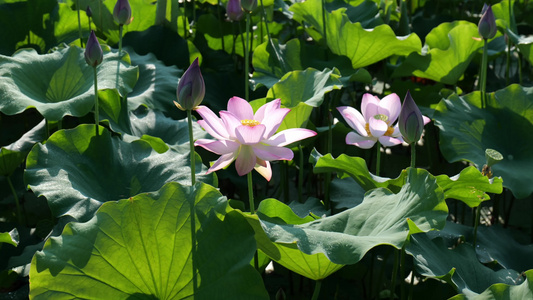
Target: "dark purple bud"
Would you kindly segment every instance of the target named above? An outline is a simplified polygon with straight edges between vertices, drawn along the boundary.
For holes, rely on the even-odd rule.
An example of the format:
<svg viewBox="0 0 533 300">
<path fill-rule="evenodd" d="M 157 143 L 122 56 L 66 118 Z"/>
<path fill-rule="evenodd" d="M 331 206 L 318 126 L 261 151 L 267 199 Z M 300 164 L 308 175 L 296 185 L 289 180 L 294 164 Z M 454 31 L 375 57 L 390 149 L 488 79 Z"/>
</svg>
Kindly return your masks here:
<svg viewBox="0 0 533 300">
<path fill-rule="evenodd" d="M 94 30 L 92 30 L 86 45 L 85 53 L 84 53 L 87 64 L 93 67 L 95 67 L 101 63 L 103 59 L 103 53 L 102 49 L 94 32 Z"/>
<path fill-rule="evenodd" d="M 484 4 L 484 6 L 482 10 L 482 16 L 479 22 L 478 27 L 478 31 L 481 37 L 485 39 L 490 39 L 492 38 L 496 35 L 497 29 L 495 18 L 492 9 L 490 5 Z"/>
<path fill-rule="evenodd" d="M 406 143 L 410 144 L 418 142 L 421 137 L 423 130 L 424 124 L 424 120 L 420 110 L 419 109 L 408 91 L 404 100 L 400 113 L 398 123 L 399 129 L 404 140 Z"/>
<path fill-rule="evenodd" d="M 243 10 L 249 13 L 250 13 L 257 8 L 258 2 L 257 4 L 257 0 L 242 0 L 241 3 Z"/>
<path fill-rule="evenodd" d="M 89 5 L 88 7 L 87 5 L 86 12 L 87 17 L 91 18 L 92 16 L 92 11 Z"/>
<path fill-rule="evenodd" d="M 128 0 L 118 0 L 114 8 L 113 12 L 113 16 L 116 23 L 120 25 L 127 25 L 131 23 L 132 17 L 132 12 L 131 7 Z"/>
<path fill-rule="evenodd" d="M 241 7 L 241 1 L 239 0 L 229 0 L 227 4 L 226 11 L 228 18 L 232 21 L 239 21 L 243 18 L 244 12 Z"/>
<path fill-rule="evenodd" d="M 205 95 L 205 85 L 198 62 L 198 58 L 197 57 L 183 75 L 179 81 L 177 89 L 177 101 L 176 106 L 182 110 L 192 110 L 196 108 L 202 102 Z"/>
</svg>

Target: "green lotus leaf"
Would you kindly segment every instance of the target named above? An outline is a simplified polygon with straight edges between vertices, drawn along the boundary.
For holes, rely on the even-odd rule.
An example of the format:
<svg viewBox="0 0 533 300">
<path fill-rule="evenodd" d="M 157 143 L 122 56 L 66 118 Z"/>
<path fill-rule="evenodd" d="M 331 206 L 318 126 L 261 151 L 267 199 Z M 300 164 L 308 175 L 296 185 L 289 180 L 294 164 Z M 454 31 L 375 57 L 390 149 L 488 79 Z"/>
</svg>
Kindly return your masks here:
<svg viewBox="0 0 533 300">
<path fill-rule="evenodd" d="M 54 21 L 54 36 L 56 44 L 59 43 L 70 43 L 75 40 L 79 39 L 78 12 L 74 10 L 66 3 L 58 3 L 58 7 L 57 11 L 53 11 L 52 18 Z M 88 19 L 85 12 L 86 7 L 82 7 L 80 13 L 82 35 L 87 38 L 89 34 L 89 28 Z M 79 42 L 75 43 L 79 46 Z"/>
<path fill-rule="evenodd" d="M 505 29 L 508 36 L 514 44 L 516 44 L 522 55 L 532 64 L 533 64 L 533 48 L 532 50 L 533 42 L 533 37 L 529 36 L 527 37 L 523 37 L 518 35 L 509 29 Z"/>
<path fill-rule="evenodd" d="M 67 115 L 80 117 L 90 112 L 94 105 L 94 72 L 92 67 L 88 66 L 84 58 L 84 49 L 77 47 L 65 47 L 48 54 L 40 55 L 33 50 L 24 49 L 18 52 L 12 57 L 0 56 L 0 96 L 3 100 L 0 104 L 0 111 L 9 115 L 17 114 L 29 108 L 34 107 L 49 121 L 58 121 Z M 130 66 L 129 56 L 125 55 L 120 57 L 116 52 L 104 51 L 104 60 L 97 68 L 99 90 L 117 88 L 120 94 L 124 95 L 131 91 L 137 80 L 138 72 L 137 68 Z"/>
<path fill-rule="evenodd" d="M 479 295 L 470 296 L 463 294 L 458 295 L 449 299 L 452 300 L 482 300 L 486 299 L 503 300 L 526 299 L 533 299 L 533 270 L 530 270 L 523 273 L 526 278 L 520 285 L 510 285 L 502 283 L 493 284 Z"/>
<path fill-rule="evenodd" d="M 109 131 L 100 126 L 98 135 L 96 135 L 94 125 L 85 124 L 69 130 L 62 130 L 52 134 L 45 144 L 37 144 L 28 155 L 25 176 L 25 181 L 37 196 L 45 196 L 53 215 L 57 217 L 69 215 L 79 221 L 85 221 L 91 218 L 103 202 L 128 198 L 141 193 L 157 191 L 167 182 L 175 181 L 185 184 L 190 184 L 190 172 L 189 153 L 172 149 L 163 153 L 158 153 L 147 143 L 141 140 L 130 142 L 123 141 L 118 137 L 113 137 Z M 213 174 L 205 175 L 207 168 L 201 164 L 201 160 L 198 155 L 196 159 L 197 180 L 217 185 Z"/>
<path fill-rule="evenodd" d="M 358 262 L 369 250 L 378 245 L 388 244 L 400 249 L 410 233 L 439 229 L 444 226 L 448 211 L 442 190 L 436 183 L 436 179 L 425 170 L 415 169 L 410 169 L 407 182 L 396 195 L 384 188 L 375 189 L 367 193 L 362 203 L 356 207 L 344 211 L 335 215 L 304 223 L 305 220 L 292 223 L 286 223 L 283 218 L 273 214 L 266 219 L 258 213 L 263 229 L 272 242 L 290 245 L 295 245 L 304 253 L 310 255 L 322 253 L 332 262 L 336 264 L 353 264 Z"/>
<path fill-rule="evenodd" d="M 15 228 L 8 232 L 4 232 L 0 233 L 0 249 L 2 243 L 7 243 L 12 245 L 16 247 L 19 243 L 19 236 L 18 232 L 16 228 Z"/>
<path fill-rule="evenodd" d="M 26 156 L 26 154 L 18 151 L 9 150 L 9 149 L 2 147 L 0 150 L 0 175 L 5 176 L 10 176 L 21 163 L 22 163 Z"/>
<path fill-rule="evenodd" d="M 473 162 L 480 170 L 486 162 L 485 150 L 489 148 L 496 150 L 502 154 L 504 159 L 499 163 L 492 166 L 492 173 L 496 176 L 500 176 L 503 180 L 503 186 L 510 189 L 516 198 L 525 198 L 533 192 L 532 177 L 533 179 L 533 160 L 530 149 L 533 149 L 533 140 L 526 138 L 533 130 L 533 88 L 525 88 L 518 85 L 511 85 L 506 88 L 487 95 L 487 105 L 486 109 L 481 109 L 480 94 L 476 92 L 460 97 L 454 94 L 447 99 L 441 100 L 434 114 L 435 124 L 440 130 L 440 146 L 443 156 L 450 162 L 465 160 Z"/>
<path fill-rule="evenodd" d="M 315 69 L 309 68 L 302 71 L 292 71 L 283 76 L 279 82 L 275 84 L 268 92 L 266 98 L 269 100 L 280 98 L 282 106 L 290 108 L 296 106 L 301 102 L 305 103 L 313 107 L 317 107 L 321 105 L 324 98 L 324 94 L 335 89 L 339 89 L 343 86 L 339 79 L 340 75 L 336 69 L 324 69 L 322 72 Z"/>
<path fill-rule="evenodd" d="M 456 21 L 451 23 L 443 23 L 432 30 L 426 37 L 426 45 L 428 49 L 425 53 L 421 54 L 417 53 L 411 53 L 406 59 L 393 73 L 393 77 L 415 76 L 429 79 L 447 84 L 454 85 L 460 80 L 471 61 L 479 49 L 483 46 L 483 42 L 473 39 L 479 37 L 477 26 L 475 24 L 465 21 Z"/>
<path fill-rule="evenodd" d="M 515 285 L 521 282 L 519 274 L 513 270 L 503 270 L 495 271 L 485 266 L 478 261 L 475 251 L 471 246 L 463 243 L 450 250 L 441 238 L 436 238 L 432 240 L 425 234 L 416 234 L 411 236 L 410 242 L 406 245 L 406 252 L 414 257 L 416 269 L 421 275 L 431 277 L 442 279 L 453 285 L 459 291 L 469 296 L 474 296 L 478 293 L 482 292 L 491 285 L 497 283 L 502 283 Z"/>
<path fill-rule="evenodd" d="M 152 109 L 157 109 L 163 111 L 169 111 L 177 109 L 172 101 L 176 99 L 176 91 L 178 82 L 182 71 L 174 66 L 166 66 L 151 53 L 144 55 L 140 55 L 134 52 L 130 47 L 124 48 L 130 55 L 132 65 L 139 67 L 139 78 L 134 88 L 128 95 L 128 104 L 129 110 L 133 110 L 143 104 Z"/>
<path fill-rule="evenodd" d="M 420 52 L 422 47 L 421 42 L 417 35 L 413 34 L 403 37 L 397 37 L 391 28 L 387 25 L 380 25 L 372 29 L 366 29 L 359 23 L 352 23 L 349 19 L 345 12 L 346 8 L 342 8 L 330 13 L 326 12 L 325 17 L 327 34 L 327 46 L 334 54 L 346 56 L 351 60 L 352 68 L 356 69 L 373 64 L 390 56 L 395 55 L 405 56 L 413 52 Z M 321 10 L 322 2 L 319 0 L 311 0 L 293 4 L 290 9 L 294 14 L 293 18 L 300 23 L 308 25 L 305 30 L 313 39 L 319 42 L 323 42 L 324 38 L 323 25 Z"/>
<path fill-rule="evenodd" d="M 295 244 L 289 244 L 272 242 L 263 229 L 260 220 L 274 220 L 282 224 L 302 224 L 313 221 L 315 219 L 308 215 L 302 218 L 296 215 L 290 207 L 275 199 L 264 199 L 260 204 L 257 211 L 257 215 L 251 215 L 248 213 L 243 213 L 254 230 L 258 248 L 269 257 L 286 268 L 305 277 L 315 280 L 322 280 L 343 267 L 343 264 L 336 264 L 330 261 L 323 253 L 307 254 L 299 250 Z"/>
<path fill-rule="evenodd" d="M 61 236 L 48 239 L 43 249 L 34 256 L 30 272 L 31 283 L 30 298 L 35 299 L 47 299 L 60 297 L 94 299 L 130 299 L 134 298 L 155 299 L 269 299 L 260 276 L 249 263 L 252 259 L 256 248 L 254 233 L 242 215 L 235 211 L 226 212 L 227 201 L 214 187 L 201 183 L 194 186 L 185 186 L 172 182 L 156 192 L 138 195 L 129 199 L 104 204 L 90 221 L 83 223 L 68 223 Z"/>
<path fill-rule="evenodd" d="M 481 174 L 475 167 L 471 166 L 464 169 L 457 176 L 449 177 L 446 175 L 440 175 L 436 177 L 439 185 L 444 190 L 445 198 L 448 199 L 452 198 L 462 201 L 470 207 L 477 207 L 481 202 L 491 199 L 487 193 L 494 193 L 499 194 L 503 192 L 502 181 L 500 177 L 491 178 L 491 179 Z"/>
</svg>

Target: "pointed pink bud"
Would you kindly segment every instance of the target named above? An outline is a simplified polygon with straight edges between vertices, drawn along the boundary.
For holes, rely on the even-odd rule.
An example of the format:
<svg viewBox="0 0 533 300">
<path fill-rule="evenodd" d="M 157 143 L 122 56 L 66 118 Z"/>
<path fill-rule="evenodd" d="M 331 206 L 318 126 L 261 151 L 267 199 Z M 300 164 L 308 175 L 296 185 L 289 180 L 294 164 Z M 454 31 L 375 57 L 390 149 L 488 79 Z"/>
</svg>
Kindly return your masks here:
<svg viewBox="0 0 533 300">
<path fill-rule="evenodd" d="M 232 21 L 239 21 L 243 18 L 244 12 L 241 7 L 241 1 L 239 0 L 229 0 L 227 4 L 226 11 L 228 18 Z"/>
<path fill-rule="evenodd" d="M 405 98 L 400 112 L 398 124 L 401 134 L 405 142 L 409 144 L 413 143 L 418 142 L 421 137 L 423 130 L 424 124 L 424 120 L 420 110 L 419 109 L 408 91 Z"/>
<path fill-rule="evenodd" d="M 202 102 L 205 95 L 205 85 L 198 62 L 198 58 L 197 57 L 183 75 L 179 81 L 177 89 L 177 98 L 178 102 L 175 104 L 182 110 L 191 110 L 196 108 Z"/>
<path fill-rule="evenodd" d="M 88 65 L 95 67 L 101 63 L 103 59 L 103 53 L 102 49 L 94 32 L 94 30 L 92 30 L 86 45 L 85 54 L 84 52 L 85 59 Z"/>
<path fill-rule="evenodd" d="M 485 39 L 490 39 L 492 38 L 496 35 L 497 29 L 495 18 L 492 9 L 490 5 L 484 4 L 484 6 L 482 10 L 482 16 L 479 22 L 478 27 L 478 31 L 481 37 Z"/>
<path fill-rule="evenodd" d="M 113 12 L 113 16 L 116 23 L 120 25 L 127 25 L 131 23 L 132 17 L 132 12 L 131 7 L 128 0 L 118 0 L 114 8 Z"/>
<path fill-rule="evenodd" d="M 257 4 L 257 0 L 242 0 L 241 3 L 243 10 L 249 13 L 250 13 L 257 8 L 258 2 Z"/>
</svg>

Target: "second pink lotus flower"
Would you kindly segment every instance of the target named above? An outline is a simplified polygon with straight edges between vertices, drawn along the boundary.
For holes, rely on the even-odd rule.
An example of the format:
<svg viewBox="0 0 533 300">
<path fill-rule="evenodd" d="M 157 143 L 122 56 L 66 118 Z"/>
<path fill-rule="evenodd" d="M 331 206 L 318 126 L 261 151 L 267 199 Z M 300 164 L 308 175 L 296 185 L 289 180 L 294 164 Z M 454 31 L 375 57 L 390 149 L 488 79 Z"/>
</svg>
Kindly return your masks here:
<svg viewBox="0 0 533 300">
<path fill-rule="evenodd" d="M 200 105 L 196 110 L 203 119 L 197 122 L 217 140 L 199 139 L 194 144 L 222 156 L 209 168 L 208 173 L 224 168 L 235 161 L 237 173 L 241 176 L 246 175 L 254 169 L 260 173 L 265 179 L 270 180 L 272 175 L 270 161 L 283 160 L 292 160 L 294 155 L 292 151 L 284 146 L 309 137 L 315 136 L 316 132 L 306 129 L 297 128 L 287 129 L 276 133 L 284 118 L 291 109 L 280 108 L 281 100 L 277 99 L 263 105 L 254 113 L 250 104 L 244 99 L 237 97 L 232 97 L 228 102 L 227 111 L 220 111 L 220 118 L 208 108 Z"/>
</svg>

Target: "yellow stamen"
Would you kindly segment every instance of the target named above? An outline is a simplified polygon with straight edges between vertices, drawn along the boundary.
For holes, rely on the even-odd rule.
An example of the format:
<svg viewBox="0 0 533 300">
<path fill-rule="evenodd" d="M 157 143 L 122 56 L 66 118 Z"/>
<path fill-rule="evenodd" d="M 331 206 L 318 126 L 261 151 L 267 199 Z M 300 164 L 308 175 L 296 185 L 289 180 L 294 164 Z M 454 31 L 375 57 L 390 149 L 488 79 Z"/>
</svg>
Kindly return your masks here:
<svg viewBox="0 0 533 300">
<path fill-rule="evenodd" d="M 246 120 L 241 120 L 241 124 L 246 126 L 253 127 L 257 125 L 261 124 L 261 123 L 255 120 L 245 119 Z"/>
<path fill-rule="evenodd" d="M 389 126 L 387 130 L 384 134 L 384 136 L 392 136 L 392 135 L 394 132 L 394 128 Z M 368 135 L 368 136 L 372 136 L 371 132 L 369 128 L 369 123 L 366 123 L 365 125 L 365 129 Z"/>
</svg>

